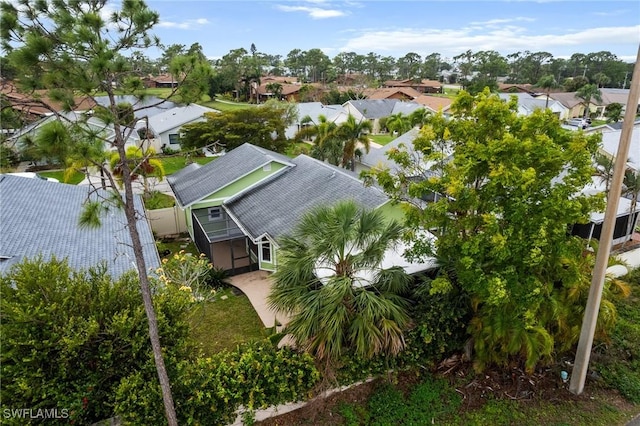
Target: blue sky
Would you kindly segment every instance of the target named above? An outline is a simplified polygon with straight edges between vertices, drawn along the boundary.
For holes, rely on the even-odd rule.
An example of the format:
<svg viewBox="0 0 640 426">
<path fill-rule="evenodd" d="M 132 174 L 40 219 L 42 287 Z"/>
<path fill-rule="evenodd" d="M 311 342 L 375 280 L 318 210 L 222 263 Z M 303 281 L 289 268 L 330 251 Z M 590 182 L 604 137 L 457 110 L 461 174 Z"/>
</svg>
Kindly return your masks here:
<svg viewBox="0 0 640 426">
<path fill-rule="evenodd" d="M 516 0 L 506 1 L 382 1 L 378 0 L 342 1 L 315 0 L 311 1 L 291 1 L 285 0 L 253 1 L 243 0 L 229 1 L 207 0 L 193 1 L 147 0 L 148 6 L 160 13 L 160 24 L 153 29 L 164 45 L 200 43 L 209 58 L 219 58 L 233 49 L 242 48 L 249 50 L 252 42 L 262 53 L 286 55 L 294 48 L 305 50 L 320 48 L 331 58 L 342 51 L 366 54 L 370 52 L 398 58 L 409 52 L 425 55 L 436 52 L 449 59 L 466 51 L 495 50 L 505 55 L 519 51 L 546 51 L 557 57 L 568 57 L 574 53 L 587 53 L 606 50 L 629 62 L 634 61 L 640 44 L 640 1 L 555 1 L 551 0 L 529 1 Z"/>
</svg>

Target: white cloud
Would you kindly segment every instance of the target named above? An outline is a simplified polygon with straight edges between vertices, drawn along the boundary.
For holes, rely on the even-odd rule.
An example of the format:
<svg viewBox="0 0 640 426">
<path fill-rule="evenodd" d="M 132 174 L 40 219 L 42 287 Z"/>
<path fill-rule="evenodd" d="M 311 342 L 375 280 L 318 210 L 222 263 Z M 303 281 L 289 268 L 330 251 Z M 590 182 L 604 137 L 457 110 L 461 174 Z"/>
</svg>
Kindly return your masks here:
<svg viewBox="0 0 640 426">
<path fill-rule="evenodd" d="M 477 21 L 469 23 L 475 26 L 494 26 L 499 24 L 503 24 L 515 22 L 535 22 L 537 19 L 526 17 L 517 17 L 513 18 L 494 19 L 486 21 Z"/>
<path fill-rule="evenodd" d="M 276 7 L 280 10 L 286 12 L 302 12 L 306 13 L 313 19 L 322 19 L 346 16 L 347 14 L 346 12 L 334 9 L 324 9 L 316 7 L 299 6 L 295 6 L 277 5 Z"/>
<path fill-rule="evenodd" d="M 562 51 L 573 46 L 594 45 L 637 45 L 640 41 L 640 25 L 623 27 L 605 27 L 580 30 L 563 34 L 553 34 L 533 35 L 524 28 L 515 26 L 505 26 L 500 28 L 484 29 L 475 26 L 458 29 L 425 29 L 421 28 L 388 30 L 365 30 L 347 41 L 339 50 L 363 52 L 374 51 L 382 53 L 386 52 L 402 56 L 409 52 L 415 52 L 422 55 L 437 52 L 445 56 L 455 56 L 469 49 L 474 51 L 487 50 L 495 50 L 504 55 L 518 51 L 528 50 L 533 51 L 544 50 L 556 55 L 553 51 Z"/>
<path fill-rule="evenodd" d="M 164 28 L 183 29 L 188 30 L 192 29 L 193 30 L 208 24 L 211 22 L 205 18 L 199 18 L 197 19 L 193 19 L 187 20 L 180 22 L 168 21 L 164 21 L 161 19 L 157 26 L 158 27 Z"/>
<path fill-rule="evenodd" d="M 624 15 L 628 13 L 632 13 L 628 10 L 620 9 L 618 10 L 609 11 L 601 12 L 593 12 L 592 15 L 600 17 L 611 17 Z"/>
</svg>

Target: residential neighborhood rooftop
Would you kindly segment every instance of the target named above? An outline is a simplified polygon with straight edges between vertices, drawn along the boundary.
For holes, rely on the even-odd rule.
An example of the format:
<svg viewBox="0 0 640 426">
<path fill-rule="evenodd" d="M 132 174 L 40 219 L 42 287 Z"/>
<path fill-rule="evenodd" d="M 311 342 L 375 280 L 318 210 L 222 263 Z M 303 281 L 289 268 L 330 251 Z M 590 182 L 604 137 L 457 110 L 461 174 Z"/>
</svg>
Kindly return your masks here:
<svg viewBox="0 0 640 426">
<path fill-rule="evenodd" d="M 89 189 L 86 187 L 0 174 L 0 273 L 6 271 L 13 265 L 26 258 L 32 259 L 41 255 L 46 261 L 54 256 L 58 259 L 66 258 L 72 268 L 77 269 L 93 267 L 104 262 L 108 273 L 116 277 L 135 269 L 135 260 L 124 211 L 112 208 L 101 216 L 101 227 L 88 229 L 79 227 L 79 218 L 84 204 L 89 197 Z M 155 271 L 160 263 L 151 228 L 143 217 L 138 223 L 138 229 L 142 242 L 147 267 Z M 137 197 L 136 202 L 138 210 L 143 210 L 141 199 Z M 111 196 L 100 191 L 91 198 Z"/>
<path fill-rule="evenodd" d="M 225 203 L 226 208 L 243 226 L 251 238 L 256 239 L 266 234 L 276 239 L 291 232 L 302 215 L 319 205 L 331 205 L 341 200 L 353 200 L 364 207 L 371 209 L 376 208 L 388 202 L 387 196 L 376 187 L 365 187 L 355 174 L 304 155 L 300 155 L 292 160 L 294 167 L 265 183 L 239 195 Z"/>
</svg>

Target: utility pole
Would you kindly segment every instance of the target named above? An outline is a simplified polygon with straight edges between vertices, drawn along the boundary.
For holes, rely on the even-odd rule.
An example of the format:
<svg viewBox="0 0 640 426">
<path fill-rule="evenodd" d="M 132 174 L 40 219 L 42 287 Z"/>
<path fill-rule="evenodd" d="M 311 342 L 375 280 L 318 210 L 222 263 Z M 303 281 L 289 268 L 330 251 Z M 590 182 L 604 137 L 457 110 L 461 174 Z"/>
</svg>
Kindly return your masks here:
<svg viewBox="0 0 640 426">
<path fill-rule="evenodd" d="M 583 392 L 587 373 L 603 289 L 607 264 L 610 253 L 613 234 L 619 201 L 634 123 L 635 116 L 640 96 L 640 45 L 639 47 L 633 73 L 619 145 L 616 156 L 613 172 L 613 179 L 608 195 L 607 204 L 602 231 L 585 312 L 569 389 L 573 393 L 578 395 Z"/>
</svg>

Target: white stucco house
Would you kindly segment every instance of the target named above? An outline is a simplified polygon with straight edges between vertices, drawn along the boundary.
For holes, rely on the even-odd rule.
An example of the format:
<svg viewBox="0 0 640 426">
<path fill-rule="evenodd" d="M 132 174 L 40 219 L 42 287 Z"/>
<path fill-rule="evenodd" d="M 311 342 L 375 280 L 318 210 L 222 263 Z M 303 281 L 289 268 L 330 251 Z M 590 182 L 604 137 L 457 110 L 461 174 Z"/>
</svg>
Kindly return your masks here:
<svg viewBox="0 0 640 426">
<path fill-rule="evenodd" d="M 192 123 L 203 121 L 205 120 L 204 113 L 216 113 L 220 111 L 214 109 L 194 104 L 183 106 L 178 106 L 139 121 L 137 128 L 142 131 L 147 125 L 151 131 L 152 139 L 151 145 L 159 152 L 165 147 L 175 150 L 180 150 L 180 144 L 179 139 L 182 126 Z"/>
</svg>

